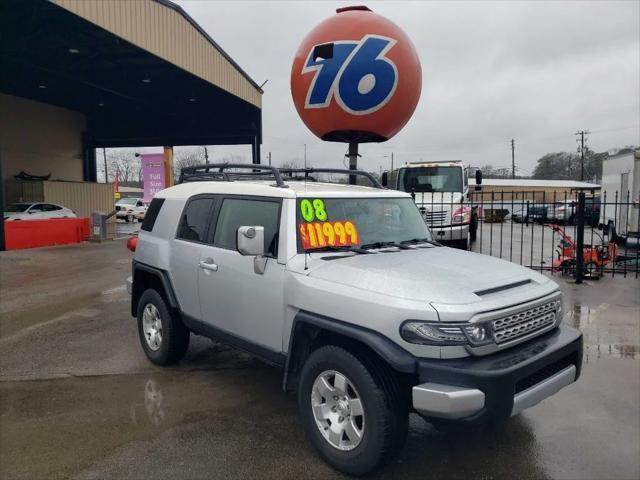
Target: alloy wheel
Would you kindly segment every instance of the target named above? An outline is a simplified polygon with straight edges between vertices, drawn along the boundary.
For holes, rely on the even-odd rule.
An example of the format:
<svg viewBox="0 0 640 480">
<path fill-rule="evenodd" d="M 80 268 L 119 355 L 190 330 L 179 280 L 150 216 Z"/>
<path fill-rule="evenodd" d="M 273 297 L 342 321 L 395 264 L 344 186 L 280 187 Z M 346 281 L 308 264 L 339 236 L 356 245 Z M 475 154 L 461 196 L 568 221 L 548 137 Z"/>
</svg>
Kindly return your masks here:
<svg viewBox="0 0 640 480">
<path fill-rule="evenodd" d="M 314 418 L 319 431 L 328 443 L 338 450 L 347 451 L 355 449 L 361 442 L 365 427 L 365 415 L 361 398 L 352 382 L 342 373 L 332 370 L 328 370 L 319 374 L 313 383 L 311 395 L 311 404 Z"/>
<path fill-rule="evenodd" d="M 143 310 L 143 332 L 147 344 L 151 350 L 156 351 L 160 348 L 162 341 L 162 320 L 159 312 L 155 305 L 148 303 Z"/>
</svg>

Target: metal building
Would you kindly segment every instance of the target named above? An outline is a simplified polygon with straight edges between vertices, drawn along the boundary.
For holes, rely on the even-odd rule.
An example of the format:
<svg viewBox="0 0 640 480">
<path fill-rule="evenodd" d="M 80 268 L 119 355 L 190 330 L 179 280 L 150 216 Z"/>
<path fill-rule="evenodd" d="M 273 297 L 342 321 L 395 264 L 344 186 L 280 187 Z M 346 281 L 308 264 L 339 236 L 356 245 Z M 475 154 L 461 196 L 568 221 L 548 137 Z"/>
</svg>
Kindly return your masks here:
<svg viewBox="0 0 640 480">
<path fill-rule="evenodd" d="M 262 132 L 261 119 L 261 89 L 182 8 L 167 0 L 1 0 L 0 5 L 0 169 L 0 211 L 7 193 L 6 182 L 21 171 L 37 175 L 51 174 L 51 180 L 96 182 L 95 148 L 106 147 L 248 144 L 252 146 L 254 162 L 259 162 Z M 220 8 L 212 2 L 211 9 Z"/>
</svg>

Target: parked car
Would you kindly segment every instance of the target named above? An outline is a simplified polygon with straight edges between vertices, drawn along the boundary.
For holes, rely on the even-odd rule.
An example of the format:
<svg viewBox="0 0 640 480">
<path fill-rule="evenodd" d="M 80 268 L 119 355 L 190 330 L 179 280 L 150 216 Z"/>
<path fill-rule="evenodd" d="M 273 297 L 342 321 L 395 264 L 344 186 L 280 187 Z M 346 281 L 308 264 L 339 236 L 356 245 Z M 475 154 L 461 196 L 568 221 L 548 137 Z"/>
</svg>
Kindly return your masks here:
<svg viewBox="0 0 640 480">
<path fill-rule="evenodd" d="M 532 203 L 527 205 L 526 203 L 521 206 L 514 207 L 514 211 L 511 215 L 512 221 L 519 223 L 529 223 L 527 222 L 543 223 L 547 222 L 549 217 L 549 212 L 552 206 L 545 204 Z"/>
<path fill-rule="evenodd" d="M 357 185 L 284 181 L 276 167 L 242 165 L 272 171 L 275 181 L 260 176 L 251 181 L 192 181 L 160 191 L 150 205 L 135 246 L 131 277 L 126 281 L 142 349 L 151 362 L 164 366 L 180 361 L 187 351 L 191 332 L 216 339 L 249 352 L 283 370 L 283 389 L 297 392 L 301 421 L 309 440 L 326 462 L 345 473 L 362 475 L 382 465 L 401 449 L 407 435 L 409 412 L 416 412 L 439 428 L 509 419 L 577 380 L 582 364 L 582 333 L 564 322 L 563 295 L 554 281 L 529 269 L 493 257 L 445 247 L 434 241 L 422 215 L 409 193 L 385 189 L 373 179 L 374 188 Z M 206 165 L 206 169 L 240 168 L 240 165 Z"/>
<path fill-rule="evenodd" d="M 566 224 L 575 224 L 577 220 L 577 207 L 578 201 L 574 199 L 564 201 L 555 203 L 550 211 L 549 216 L 550 220 L 555 223 Z M 600 216 L 600 198 L 591 196 L 592 197 L 585 197 L 585 225 L 597 226 Z"/>
<path fill-rule="evenodd" d="M 514 205 L 513 209 L 510 215 L 510 219 L 514 222 L 519 223 L 523 223 L 527 220 L 526 215 L 526 205 Z"/>
<path fill-rule="evenodd" d="M 135 220 L 142 221 L 148 208 L 140 198 L 122 198 L 115 204 L 116 212 L 116 219 L 125 219 L 125 222 L 134 222 Z"/>
<path fill-rule="evenodd" d="M 28 220 L 39 220 L 57 218 L 77 218 L 74 211 L 63 206 L 51 203 L 31 202 L 24 202 L 22 203 L 14 203 L 5 207 L 4 214 L 5 221 Z"/>
</svg>

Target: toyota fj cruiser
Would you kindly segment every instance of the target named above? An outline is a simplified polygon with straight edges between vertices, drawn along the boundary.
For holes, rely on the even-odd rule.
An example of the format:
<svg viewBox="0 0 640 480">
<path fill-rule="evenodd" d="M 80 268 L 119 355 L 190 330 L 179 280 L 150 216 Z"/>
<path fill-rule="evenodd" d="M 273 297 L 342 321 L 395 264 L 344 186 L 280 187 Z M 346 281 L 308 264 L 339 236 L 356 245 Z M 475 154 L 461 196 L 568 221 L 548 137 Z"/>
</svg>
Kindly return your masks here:
<svg viewBox="0 0 640 480">
<path fill-rule="evenodd" d="M 137 318 L 140 343 L 147 356 L 154 364 L 167 365 L 181 360 L 187 349 L 191 332 L 216 339 L 246 351 L 283 370 L 283 389 L 297 392 L 301 419 L 309 440 L 327 462 L 344 473 L 363 474 L 383 464 L 401 448 L 407 435 L 408 414 L 414 411 L 438 427 L 481 424 L 514 416 L 575 381 L 581 372 L 582 333 L 563 323 L 563 297 L 555 282 L 531 270 L 495 258 L 440 246 L 433 238 L 410 194 L 382 188 L 375 178 L 363 172 L 341 171 L 351 177 L 368 177 L 373 186 L 315 182 L 317 169 L 281 171 L 261 165 L 210 165 L 183 170 L 182 183 L 158 193 L 148 209 L 137 243 L 127 290 L 132 294 L 131 313 Z"/>
</svg>

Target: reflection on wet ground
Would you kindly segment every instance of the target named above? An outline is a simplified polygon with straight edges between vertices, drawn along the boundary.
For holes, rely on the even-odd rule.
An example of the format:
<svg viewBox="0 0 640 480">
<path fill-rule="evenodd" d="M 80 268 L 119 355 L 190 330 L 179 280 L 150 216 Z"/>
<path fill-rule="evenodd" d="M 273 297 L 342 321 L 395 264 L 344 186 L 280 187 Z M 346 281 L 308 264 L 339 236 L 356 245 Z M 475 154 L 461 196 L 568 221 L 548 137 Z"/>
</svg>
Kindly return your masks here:
<svg viewBox="0 0 640 480">
<path fill-rule="evenodd" d="M 326 466 L 305 441 L 298 419 L 295 396 L 281 392 L 281 373 L 245 354 L 195 336 L 186 359 L 177 366 L 165 369 L 150 365 L 139 348 L 135 324 L 128 313 L 128 298 L 120 282 L 129 269 L 124 242 L 89 246 L 62 259 L 48 255 L 45 269 L 67 269 L 74 277 L 52 282 L 42 273 L 44 252 L 0 257 L 0 273 L 3 277 L 0 335 L 0 479 L 65 478 L 99 479 L 106 478 L 323 478 L 346 478 Z M 545 478 L 640 478 L 640 313 L 639 282 L 629 279 L 609 279 L 580 286 L 563 283 L 567 309 L 573 313 L 565 320 L 583 330 L 585 341 L 585 363 L 580 381 L 501 426 L 479 431 L 442 434 L 413 414 L 407 444 L 397 459 L 371 478 Z M 28 275 L 33 291 L 47 291 L 45 298 L 33 297 L 21 304 L 14 299 Z M 67 308 L 46 310 L 52 298 L 65 299 Z M 90 252 L 100 260 L 88 261 Z"/>
</svg>

